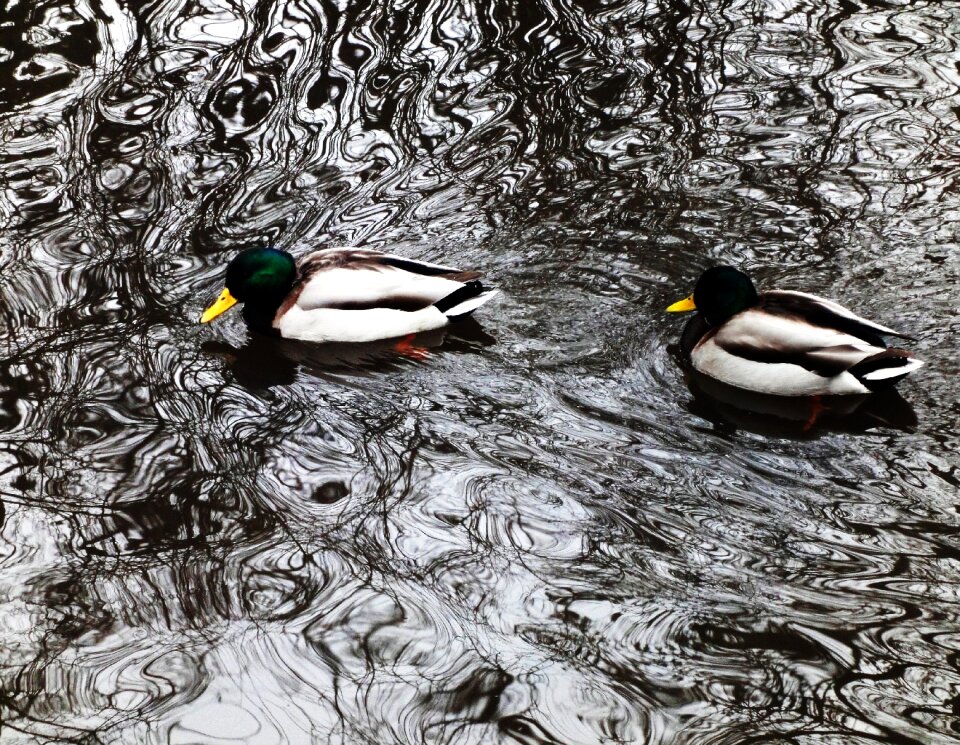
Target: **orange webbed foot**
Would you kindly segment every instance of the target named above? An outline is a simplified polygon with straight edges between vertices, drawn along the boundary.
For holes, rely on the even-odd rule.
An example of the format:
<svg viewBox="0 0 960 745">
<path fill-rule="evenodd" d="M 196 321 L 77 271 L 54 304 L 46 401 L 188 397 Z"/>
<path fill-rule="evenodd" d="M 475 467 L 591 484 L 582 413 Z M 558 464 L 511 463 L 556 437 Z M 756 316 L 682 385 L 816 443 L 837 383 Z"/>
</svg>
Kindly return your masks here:
<svg viewBox="0 0 960 745">
<path fill-rule="evenodd" d="M 814 426 L 819 416 L 829 408 L 823 404 L 821 395 L 815 395 L 810 398 L 810 413 L 802 429 L 804 433 L 809 432 Z"/>
<path fill-rule="evenodd" d="M 409 334 L 398 341 L 393 345 L 393 349 L 400 355 L 416 361 L 424 361 L 430 358 L 430 351 L 425 347 L 419 346 L 412 343 L 417 334 Z"/>
</svg>

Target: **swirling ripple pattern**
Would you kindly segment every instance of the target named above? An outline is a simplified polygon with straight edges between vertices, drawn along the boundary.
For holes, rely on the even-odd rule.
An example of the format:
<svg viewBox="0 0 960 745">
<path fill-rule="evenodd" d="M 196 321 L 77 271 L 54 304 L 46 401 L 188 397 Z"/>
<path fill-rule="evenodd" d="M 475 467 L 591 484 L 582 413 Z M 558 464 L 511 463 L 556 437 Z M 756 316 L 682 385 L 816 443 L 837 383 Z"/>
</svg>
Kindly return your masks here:
<svg viewBox="0 0 960 745">
<path fill-rule="evenodd" d="M 957 396 L 960 264 L 960 10 L 954 4 L 900 0 L 19 0 L 0 14 L 0 734 L 3 744 L 432 743 L 803 745 L 960 741 L 960 407 Z M 819 291 L 912 334 L 927 367 L 901 388 L 913 424 L 766 429 L 692 393 L 671 351 L 680 327 L 662 312 L 710 262 L 743 264 L 761 284 Z M 236 316 L 202 328 L 195 322 L 237 249 L 266 243 L 298 253 L 320 245 L 366 245 L 485 270 L 505 291 L 474 325 L 452 333 L 423 364 L 370 352 L 311 348 L 250 335 Z"/>
</svg>

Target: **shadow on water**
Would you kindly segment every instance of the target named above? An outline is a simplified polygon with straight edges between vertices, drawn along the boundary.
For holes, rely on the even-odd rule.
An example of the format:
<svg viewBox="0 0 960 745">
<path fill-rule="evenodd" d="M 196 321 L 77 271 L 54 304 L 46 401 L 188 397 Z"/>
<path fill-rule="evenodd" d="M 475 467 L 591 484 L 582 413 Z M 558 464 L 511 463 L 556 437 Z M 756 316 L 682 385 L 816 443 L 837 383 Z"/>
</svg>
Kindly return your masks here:
<svg viewBox="0 0 960 745">
<path fill-rule="evenodd" d="M 207 341 L 200 346 L 203 351 L 224 361 L 238 384 L 250 389 L 265 389 L 292 384 L 301 373 L 336 382 L 338 375 L 369 376 L 384 372 L 397 372 L 406 364 L 427 363 L 439 353 L 477 354 L 485 347 L 495 344 L 496 340 L 485 332 L 477 320 L 469 318 L 450 327 L 421 333 L 411 338 L 384 340 L 366 343 L 338 343 L 312 344 L 280 339 L 252 332 L 239 348 L 223 341 Z M 396 346 L 402 341 L 407 349 Z"/>
<path fill-rule="evenodd" d="M 808 397 L 787 398 L 744 391 L 708 378 L 693 371 L 688 371 L 685 378 L 694 398 L 690 408 L 692 413 L 710 420 L 718 426 L 745 430 L 773 437 L 794 437 L 807 438 L 831 432 L 842 432 L 848 434 L 865 433 L 878 428 L 891 428 L 909 432 L 914 430 L 918 423 L 914 410 L 900 394 L 893 390 L 861 396 L 831 397 L 816 399 Z"/>
<path fill-rule="evenodd" d="M 958 435 L 956 393 L 959 181 L 957 11 L 946 4 L 719 0 L 368 1 L 44 0 L 6 4 L 0 39 L 0 740 L 21 743 L 692 743 L 951 743 L 957 736 Z M 871 398 L 803 434 L 801 412 L 756 417 L 693 394 L 668 350 L 678 331 L 660 310 L 709 263 L 741 264 L 760 284 L 815 291 L 915 335 L 926 366 L 894 396 Z M 477 320 L 423 343 L 430 356 L 418 362 L 384 347 L 312 347 L 249 334 L 236 319 L 199 327 L 201 305 L 238 248 L 269 244 L 294 251 L 356 243 L 482 269 L 505 291 Z"/>
</svg>

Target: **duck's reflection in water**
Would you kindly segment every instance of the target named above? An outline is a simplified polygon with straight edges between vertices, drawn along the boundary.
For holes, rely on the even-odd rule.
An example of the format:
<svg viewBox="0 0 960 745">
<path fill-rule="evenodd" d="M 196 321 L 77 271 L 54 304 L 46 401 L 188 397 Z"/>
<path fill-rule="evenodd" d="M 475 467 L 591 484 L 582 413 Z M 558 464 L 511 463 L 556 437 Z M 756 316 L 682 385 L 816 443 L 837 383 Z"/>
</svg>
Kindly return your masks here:
<svg viewBox="0 0 960 745">
<path fill-rule="evenodd" d="M 468 318 L 451 326 L 399 339 L 380 340 L 366 343 L 338 343 L 316 344 L 278 338 L 250 332 L 244 345 L 237 347 L 222 341 L 208 341 L 201 346 L 207 354 L 221 357 L 228 365 L 237 383 L 249 389 L 260 390 L 292 384 L 300 372 L 316 377 L 363 376 L 396 369 L 405 364 L 428 362 L 432 355 L 439 353 L 467 353 L 495 344 L 497 340 L 485 332 L 476 319 Z"/>
<path fill-rule="evenodd" d="M 858 396 L 784 397 L 744 390 L 723 383 L 691 369 L 684 369 L 686 382 L 694 397 L 690 404 L 690 410 L 721 428 L 744 430 L 768 436 L 785 437 L 815 437 L 829 432 L 862 433 L 882 427 L 912 432 L 917 423 L 917 417 L 911 405 L 894 389 Z"/>
</svg>

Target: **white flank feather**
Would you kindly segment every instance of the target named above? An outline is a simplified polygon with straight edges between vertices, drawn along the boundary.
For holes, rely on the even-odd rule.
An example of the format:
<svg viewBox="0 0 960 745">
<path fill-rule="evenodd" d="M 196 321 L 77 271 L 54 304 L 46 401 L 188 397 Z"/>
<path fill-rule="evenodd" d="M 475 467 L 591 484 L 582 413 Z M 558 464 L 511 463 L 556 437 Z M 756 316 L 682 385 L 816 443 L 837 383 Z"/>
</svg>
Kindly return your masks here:
<svg viewBox="0 0 960 745">
<path fill-rule="evenodd" d="M 276 327 L 284 338 L 315 342 L 364 342 L 394 338 L 441 328 L 449 324 L 449 319 L 433 305 L 413 312 L 383 308 L 360 310 L 345 310 L 325 308 L 307 309 L 295 305 L 279 318 Z"/>
<path fill-rule="evenodd" d="M 796 364 L 759 362 L 743 358 L 725 351 L 710 337 L 696 346 L 691 356 L 691 361 L 695 369 L 732 386 L 758 392 L 786 396 L 839 395 L 865 394 L 871 391 L 854 376 L 847 372 L 831 377 L 820 376 Z"/>
</svg>

